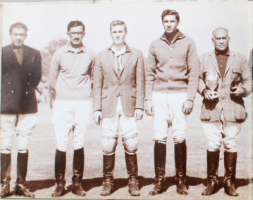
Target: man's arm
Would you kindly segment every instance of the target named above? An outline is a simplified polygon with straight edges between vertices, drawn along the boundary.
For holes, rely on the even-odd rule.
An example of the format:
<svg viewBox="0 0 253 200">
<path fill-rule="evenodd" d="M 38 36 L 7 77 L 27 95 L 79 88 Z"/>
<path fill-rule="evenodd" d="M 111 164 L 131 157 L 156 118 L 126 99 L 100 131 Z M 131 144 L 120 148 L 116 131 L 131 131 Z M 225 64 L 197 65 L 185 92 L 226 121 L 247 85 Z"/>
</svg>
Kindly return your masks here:
<svg viewBox="0 0 253 200">
<path fill-rule="evenodd" d="M 188 75 L 187 97 L 187 100 L 184 102 L 183 107 L 183 113 L 187 115 L 191 113 L 193 109 L 194 101 L 197 91 L 198 86 L 199 72 L 199 64 L 196 46 L 193 40 L 189 44 L 188 54 L 187 57 Z"/>
<path fill-rule="evenodd" d="M 41 62 L 41 55 L 39 51 L 38 51 L 34 57 L 34 61 L 35 71 L 33 75 L 32 80 L 33 80 L 32 83 L 35 89 L 39 84 L 41 79 L 41 73 L 42 69 Z"/>
<path fill-rule="evenodd" d="M 140 109 L 144 110 L 144 104 L 145 86 L 145 72 L 144 61 L 142 53 L 140 51 L 138 58 L 136 69 L 136 102 L 136 109 Z"/>
<path fill-rule="evenodd" d="M 90 75 L 91 89 L 93 88 L 93 84 L 94 72 L 95 56 L 95 54 L 93 51 L 91 54 L 91 62 L 89 67 Z"/>
<path fill-rule="evenodd" d="M 194 99 L 195 99 L 198 87 L 199 75 L 199 61 L 196 46 L 194 42 L 195 41 L 191 41 L 190 45 L 189 43 L 189 48 L 187 57 L 188 73 L 188 79 L 187 96 L 187 100 L 194 101 Z"/>
<path fill-rule="evenodd" d="M 135 116 L 136 120 L 141 120 L 143 116 L 144 105 L 145 89 L 145 72 L 144 61 L 143 56 L 141 51 L 138 56 L 138 59 L 136 69 L 136 85 L 137 83 L 136 90 L 136 97 Z"/>
<path fill-rule="evenodd" d="M 50 106 L 52 109 L 56 96 L 55 87 L 56 83 L 60 70 L 60 54 L 59 56 L 57 52 L 54 53 L 56 54 L 54 54 L 51 62 L 50 71 L 50 77 L 49 81 L 50 85 L 49 91 L 50 95 L 49 93 L 50 99 Z"/>
<path fill-rule="evenodd" d="M 152 97 L 153 87 L 155 79 L 156 69 L 156 60 L 155 56 L 154 45 L 152 44 L 151 43 L 148 55 L 147 64 L 145 74 L 145 111 L 148 116 L 149 114 L 149 116 L 154 114 L 152 108 Z"/>
<path fill-rule="evenodd" d="M 233 92 L 230 93 L 235 96 L 246 97 L 252 92 L 252 88 L 251 81 L 252 83 L 251 71 L 248 65 L 248 63 L 246 57 L 242 55 L 239 55 L 241 59 L 241 70 L 242 80 L 238 87 L 235 87 L 236 90 Z"/>
</svg>

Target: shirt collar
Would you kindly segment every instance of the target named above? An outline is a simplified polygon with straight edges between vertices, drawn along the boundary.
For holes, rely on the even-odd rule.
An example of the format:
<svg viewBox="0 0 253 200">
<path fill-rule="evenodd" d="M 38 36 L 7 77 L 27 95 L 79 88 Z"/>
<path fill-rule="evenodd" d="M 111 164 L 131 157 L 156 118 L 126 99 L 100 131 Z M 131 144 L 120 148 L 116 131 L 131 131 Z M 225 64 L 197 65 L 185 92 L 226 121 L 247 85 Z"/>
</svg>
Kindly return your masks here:
<svg viewBox="0 0 253 200">
<path fill-rule="evenodd" d="M 220 51 L 217 51 L 216 49 L 214 50 L 216 55 L 225 55 L 230 56 L 230 50 L 229 49 L 225 52 L 224 53 Z"/>
<path fill-rule="evenodd" d="M 131 52 L 131 51 L 130 47 L 126 44 L 125 43 L 125 47 L 126 51 L 124 52 L 129 53 Z M 111 45 L 108 49 L 109 51 L 113 51 L 113 45 Z"/>
<path fill-rule="evenodd" d="M 66 50 L 66 52 L 72 52 L 77 53 L 81 52 L 85 53 L 85 47 L 82 43 L 82 47 L 79 49 L 78 50 L 72 47 L 70 43 L 68 43 Z"/>
<path fill-rule="evenodd" d="M 177 41 L 175 40 L 183 39 L 185 36 L 181 31 L 177 30 L 177 33 L 171 43 L 175 43 Z M 166 41 L 170 43 L 167 39 L 165 33 L 161 36 L 161 38 L 159 39 Z"/>
<path fill-rule="evenodd" d="M 13 49 L 13 50 L 20 49 L 22 50 L 23 49 L 23 45 L 19 46 L 16 46 L 12 43 L 11 45 Z"/>
</svg>

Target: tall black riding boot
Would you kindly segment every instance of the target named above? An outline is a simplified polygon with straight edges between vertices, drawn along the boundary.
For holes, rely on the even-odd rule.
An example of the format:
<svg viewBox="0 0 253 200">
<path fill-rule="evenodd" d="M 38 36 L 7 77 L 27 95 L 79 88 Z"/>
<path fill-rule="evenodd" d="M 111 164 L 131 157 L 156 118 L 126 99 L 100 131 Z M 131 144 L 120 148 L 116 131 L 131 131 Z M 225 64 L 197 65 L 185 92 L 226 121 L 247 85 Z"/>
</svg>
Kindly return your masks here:
<svg viewBox="0 0 253 200">
<path fill-rule="evenodd" d="M 84 148 L 82 148 L 80 149 L 74 150 L 73 167 L 73 175 L 72 179 L 73 183 L 73 188 L 72 192 L 75 194 L 84 197 L 82 196 L 86 196 L 86 194 L 84 190 L 81 185 L 81 181 L 83 176 L 84 166 Z"/>
<path fill-rule="evenodd" d="M 56 183 L 57 185 L 55 190 L 52 194 L 52 197 L 58 197 L 62 196 L 65 190 L 65 182 L 66 184 L 65 178 L 66 160 L 66 152 L 58 151 L 60 150 L 56 149 L 55 160 L 55 173 Z"/>
<path fill-rule="evenodd" d="M 104 178 L 102 192 L 101 191 L 101 196 L 107 196 L 111 194 L 113 186 L 113 174 L 115 163 L 115 154 L 111 155 L 103 155 L 103 174 Z"/>
<path fill-rule="evenodd" d="M 182 195 L 186 195 L 188 194 L 186 184 L 186 171 L 187 153 L 186 142 L 185 140 L 181 143 L 175 144 L 175 161 L 176 173 L 177 189 L 177 193 Z"/>
<path fill-rule="evenodd" d="M 203 191 L 202 195 L 210 195 L 215 193 L 216 192 L 216 188 L 218 183 L 217 178 L 218 174 L 219 158 L 220 151 L 210 152 L 212 151 L 207 151 L 207 186 L 205 190 Z"/>
<path fill-rule="evenodd" d="M 125 157 L 127 170 L 129 177 L 129 182 L 128 184 L 129 188 L 129 192 L 131 195 L 132 196 L 140 196 L 141 193 L 140 192 L 138 182 L 137 175 L 138 177 L 138 172 L 137 155 L 135 154 L 131 155 L 125 152 Z"/>
<path fill-rule="evenodd" d="M 11 176 L 10 178 L 11 164 L 11 154 L 9 154 L 1 153 L 1 182 L 2 186 L 1 191 L 1 198 L 7 197 L 10 193 L 10 184 Z"/>
<path fill-rule="evenodd" d="M 18 152 L 17 161 L 17 178 L 15 190 L 15 194 L 17 195 L 34 198 L 35 196 L 34 194 L 27 190 L 25 186 L 24 186 L 26 179 L 27 172 L 28 158 L 28 150 L 26 153 L 22 153 Z"/>
<path fill-rule="evenodd" d="M 155 195 L 163 192 L 164 190 L 164 184 L 165 172 L 166 154 L 166 144 L 160 143 L 157 141 L 155 141 L 154 150 L 154 157 L 155 177 L 155 183 L 154 188 L 148 193 L 151 195 Z"/>
<path fill-rule="evenodd" d="M 238 196 L 238 193 L 236 192 L 235 185 L 236 166 L 237 158 L 237 152 L 224 152 L 224 163 L 225 167 L 224 184 L 224 188 L 226 193 L 231 196 Z"/>
</svg>

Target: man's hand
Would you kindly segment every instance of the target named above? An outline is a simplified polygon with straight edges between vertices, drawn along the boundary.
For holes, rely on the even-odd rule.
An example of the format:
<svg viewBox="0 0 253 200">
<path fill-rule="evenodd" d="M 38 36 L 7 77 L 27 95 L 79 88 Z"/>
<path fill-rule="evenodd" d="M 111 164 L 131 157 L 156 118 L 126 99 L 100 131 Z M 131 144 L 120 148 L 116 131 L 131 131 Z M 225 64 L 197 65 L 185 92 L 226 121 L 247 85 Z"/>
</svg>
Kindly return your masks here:
<svg viewBox="0 0 253 200">
<path fill-rule="evenodd" d="M 140 109 L 135 109 L 135 111 L 134 115 L 136 120 L 141 120 L 143 117 L 143 111 Z"/>
<path fill-rule="evenodd" d="M 51 85 L 49 91 L 50 104 L 50 108 L 54 108 L 53 107 L 55 101 L 56 93 L 55 95 L 55 90 Z"/>
<path fill-rule="evenodd" d="M 97 125 L 100 125 L 100 122 L 102 118 L 102 112 L 100 111 L 95 111 L 93 114 L 93 116 L 94 120 Z"/>
<path fill-rule="evenodd" d="M 145 111 L 148 116 L 154 115 L 154 108 L 152 104 L 152 100 L 146 100 L 145 103 Z"/>
<path fill-rule="evenodd" d="M 209 89 L 204 89 L 203 94 L 204 98 L 208 100 L 212 100 L 216 98 L 217 98 L 217 92 L 212 91 Z"/>
<path fill-rule="evenodd" d="M 182 109 L 184 114 L 187 115 L 188 115 L 192 112 L 193 108 L 193 106 L 194 102 L 189 100 L 186 100 L 183 104 L 183 109 Z"/>
<path fill-rule="evenodd" d="M 244 89 L 240 86 L 236 87 L 233 87 L 231 92 L 229 93 L 233 96 L 238 97 L 243 97 L 244 93 L 245 93 L 245 89 Z"/>
</svg>

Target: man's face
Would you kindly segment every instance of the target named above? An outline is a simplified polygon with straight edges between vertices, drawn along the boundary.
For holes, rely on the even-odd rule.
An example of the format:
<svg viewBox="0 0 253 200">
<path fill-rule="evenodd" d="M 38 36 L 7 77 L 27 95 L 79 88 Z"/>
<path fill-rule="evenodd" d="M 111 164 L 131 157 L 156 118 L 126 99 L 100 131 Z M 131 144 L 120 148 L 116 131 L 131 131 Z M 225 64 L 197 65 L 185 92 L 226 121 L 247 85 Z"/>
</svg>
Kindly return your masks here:
<svg viewBox="0 0 253 200">
<path fill-rule="evenodd" d="M 223 51 L 228 49 L 229 45 L 229 41 L 230 39 L 226 30 L 220 29 L 216 31 L 215 31 L 214 35 L 212 39 L 214 45 L 216 50 Z"/>
<path fill-rule="evenodd" d="M 115 25 L 117 26 L 113 26 L 111 30 L 111 36 L 113 40 L 113 44 L 123 44 L 125 43 L 125 39 L 126 35 L 125 26 L 123 25 Z"/>
<path fill-rule="evenodd" d="M 85 33 L 82 26 L 78 26 L 76 27 L 71 27 L 68 33 L 67 34 L 69 35 L 71 44 L 75 45 L 79 45 L 82 44 L 83 36 L 84 38 Z"/>
<path fill-rule="evenodd" d="M 23 44 L 27 36 L 25 29 L 21 28 L 12 28 L 12 30 L 10 34 L 10 35 L 13 45 L 18 46 L 24 45 Z"/>
<path fill-rule="evenodd" d="M 177 27 L 179 23 L 177 20 L 175 15 L 166 15 L 163 20 L 163 24 L 165 32 L 169 34 L 172 33 L 176 32 L 177 31 Z"/>
</svg>

